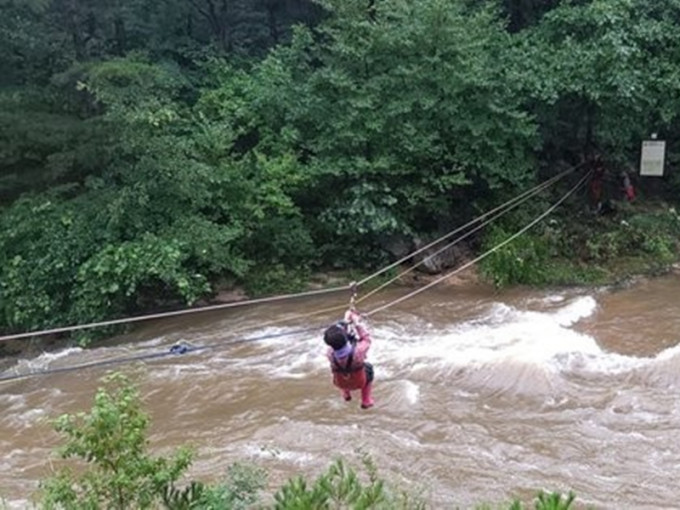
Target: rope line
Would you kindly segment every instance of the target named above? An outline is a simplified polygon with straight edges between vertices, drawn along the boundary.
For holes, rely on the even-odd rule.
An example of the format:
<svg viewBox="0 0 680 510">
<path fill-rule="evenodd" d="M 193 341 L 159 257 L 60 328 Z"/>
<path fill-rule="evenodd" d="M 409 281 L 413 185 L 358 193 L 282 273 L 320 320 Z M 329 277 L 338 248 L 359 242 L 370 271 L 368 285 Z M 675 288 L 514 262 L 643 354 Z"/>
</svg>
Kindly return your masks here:
<svg viewBox="0 0 680 510">
<path fill-rule="evenodd" d="M 527 191 L 484 213 L 478 217 L 440 237 L 374 273 L 357 282 L 358 287 L 374 278 L 383 274 L 413 257 L 434 246 L 492 214 L 504 209 L 514 202 L 522 199 L 526 195 L 534 193 L 537 188 L 552 184 L 558 180 L 582 167 L 586 163 L 581 163 L 567 169 L 555 176 Z"/>
<path fill-rule="evenodd" d="M 384 305 L 378 307 L 364 314 L 368 316 L 381 312 L 418 294 L 449 278 L 485 258 L 515 239 L 531 228 L 548 215 L 579 188 L 592 173 L 589 172 L 572 188 L 562 197 L 543 213 L 537 217 L 524 227 L 508 238 L 490 249 L 484 253 L 454 270 L 434 280 L 428 284 L 411 292 Z"/>
<path fill-rule="evenodd" d="M 194 313 L 240 307 L 248 305 L 258 304 L 294 298 L 298 298 L 342 291 L 347 291 L 347 286 L 320 289 L 292 294 L 288 294 L 221 304 L 213 305 L 197 308 L 192 308 L 133 317 L 123 318 L 71 326 L 61 327 L 51 329 L 1 336 L 0 341 L 5 341 L 14 339 L 18 339 L 92 328 L 123 324 L 147 320 L 163 318 Z"/>
<path fill-rule="evenodd" d="M 347 286 L 339 286 L 330 288 L 302 292 L 219 304 L 196 308 L 191 308 L 145 315 L 93 322 L 82 324 L 0 336 L 0 342 L 35 337 L 107 326 L 118 325 L 195 313 L 233 308 L 303 297 L 332 293 L 347 290 Z M 493 214 L 508 208 L 510 204 L 521 203 L 529 196 L 541 191 L 553 183 L 582 166 L 584 162 L 568 169 L 497 207 L 483 214 L 464 225 L 453 230 L 378 271 L 364 278 L 358 282 L 352 282 L 351 287 L 353 299 L 356 295 L 357 288 L 398 265 L 432 247 Z M 357 303 L 367 298 L 367 296 L 356 301 Z M 369 295 L 375 294 L 378 290 L 374 290 Z M 384 288 L 387 284 L 383 284 L 379 289 Z M 424 262 L 427 258 L 419 263 L 420 264 Z"/>
<path fill-rule="evenodd" d="M 352 308 L 369 298 L 392 283 L 415 269 L 427 260 L 461 241 L 484 226 L 500 217 L 507 212 L 520 205 L 530 198 L 543 191 L 555 183 L 578 169 L 582 163 L 565 170 L 531 189 L 524 192 L 510 200 L 462 226 L 444 235 L 425 246 L 411 253 L 407 258 L 414 256 L 428 248 L 437 244 L 488 216 L 494 214 L 492 218 L 483 222 L 473 230 L 451 242 L 408 269 L 368 293 L 362 297 L 357 299 L 357 290 L 358 286 L 367 282 L 395 266 L 396 262 L 376 273 L 357 282 L 352 282 L 347 290 L 351 292 L 349 307 Z M 307 312 L 265 322 L 260 324 L 260 328 L 296 319 L 300 319 L 346 309 L 347 305 L 339 305 L 311 312 Z M 235 332 L 238 333 L 247 330 L 243 328 Z M 407 259 L 403 259 L 397 263 L 402 262 Z"/>
<path fill-rule="evenodd" d="M 301 319 L 323 314 L 347 309 L 347 304 L 343 304 L 316 310 L 316 311 L 294 314 L 290 316 L 259 323 L 257 327 L 263 328 L 297 319 Z M 234 334 L 240 334 L 250 328 L 245 327 L 235 331 Z"/>
<path fill-rule="evenodd" d="M 171 347 L 169 351 L 158 352 L 99 361 L 95 362 L 17 374 L 0 375 L 0 382 L 4 382 L 38 376 L 75 371 L 94 367 L 107 366 L 154 359 L 227 347 L 239 344 L 318 330 L 324 326 L 317 326 L 286 332 L 196 346 L 181 342 Z M 577 169 L 579 165 L 557 175 L 543 183 L 495 208 L 463 226 L 448 233 L 398 262 L 403 262 L 409 258 L 433 246 L 485 218 L 492 217 L 459 238 L 449 243 L 424 259 L 420 263 L 397 276 L 358 300 L 355 299 L 358 286 L 394 267 L 395 263 L 363 280 L 350 285 L 351 295 L 350 306 L 363 301 L 430 258 L 455 244 L 547 188 L 561 178 Z M 246 305 L 347 290 L 347 286 L 332 288 L 224 304 L 200 308 L 176 311 L 82 325 L 76 327 L 58 328 L 45 332 L 27 333 L 0 338 L 4 340 L 54 332 L 59 332 L 105 325 L 119 324 L 136 320 L 164 317 L 202 311 L 220 309 Z M 579 188 L 593 172 L 589 172 L 572 188 L 548 209 L 527 225 L 508 238 L 474 259 L 424 286 L 403 296 L 363 314 L 367 317 L 383 311 L 420 293 L 480 261 L 512 241 L 534 226 L 553 211 Z M 265 326 L 297 318 L 301 318 L 344 309 L 347 305 L 340 305 L 268 322 L 260 326 Z"/>
<path fill-rule="evenodd" d="M 392 283 L 413 271 L 419 266 L 444 251 L 452 247 L 479 230 L 500 217 L 546 189 L 576 168 L 570 170 L 552 178 L 531 190 L 520 195 L 514 199 L 509 201 L 504 204 L 505 208 L 497 208 L 484 215 L 487 216 L 495 211 L 498 211 L 487 220 L 480 223 L 474 228 L 440 248 L 417 263 L 411 266 L 375 289 L 369 292 L 358 300 L 357 303 L 363 302 Z M 460 231 L 467 226 L 471 226 L 475 222 L 470 222 L 463 227 L 456 230 Z M 433 244 L 442 241 L 442 237 Z M 448 233 L 445 237 L 449 237 Z"/>
</svg>

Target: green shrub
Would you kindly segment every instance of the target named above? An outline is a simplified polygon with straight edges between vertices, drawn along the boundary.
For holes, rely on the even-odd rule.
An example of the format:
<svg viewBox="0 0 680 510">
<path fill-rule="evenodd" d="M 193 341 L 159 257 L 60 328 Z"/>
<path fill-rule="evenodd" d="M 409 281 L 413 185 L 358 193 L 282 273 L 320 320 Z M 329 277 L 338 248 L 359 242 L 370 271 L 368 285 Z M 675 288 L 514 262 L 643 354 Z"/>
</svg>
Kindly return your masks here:
<svg viewBox="0 0 680 510">
<path fill-rule="evenodd" d="M 587 261 L 595 262 L 603 262 L 617 257 L 624 249 L 627 242 L 625 234 L 618 230 L 609 232 L 605 232 L 599 235 L 591 236 L 585 240 L 586 254 Z"/>
<path fill-rule="evenodd" d="M 45 509 L 70 508 L 111 508 L 115 509 L 148 508 L 160 502 L 164 495 L 175 491 L 175 484 L 191 464 L 192 454 L 188 448 L 181 448 L 170 458 L 153 458 L 147 452 L 147 433 L 150 418 L 142 410 L 139 392 L 127 377 L 119 373 L 113 373 L 103 378 L 104 386 L 97 391 L 91 413 L 65 414 L 54 420 L 55 430 L 65 437 L 66 443 L 59 451 L 62 459 L 77 459 L 86 463 L 87 470 L 74 472 L 68 466 L 59 469 L 53 476 L 41 483 L 42 504 Z"/>
<path fill-rule="evenodd" d="M 492 253 L 481 262 L 481 270 L 483 275 L 493 281 L 496 286 L 501 287 L 516 284 L 543 284 L 546 280 L 547 264 L 551 257 L 551 250 L 549 238 L 527 232 Z M 485 238 L 482 251 L 491 250 L 509 238 L 511 234 L 501 227 L 494 227 Z"/>
<path fill-rule="evenodd" d="M 223 509 L 236 510 L 244 510 L 253 506 L 259 499 L 258 493 L 265 487 L 266 474 L 262 469 L 252 466 L 236 463 L 229 467 L 226 482 L 215 486 L 205 485 L 199 482 L 192 482 L 182 490 L 171 488 L 163 494 L 163 502 L 166 508 L 174 510 L 219 510 Z"/>
<path fill-rule="evenodd" d="M 282 264 L 274 264 L 265 266 L 259 268 L 259 271 L 251 271 L 244 279 L 244 286 L 249 295 L 254 296 L 260 296 L 269 294 L 286 293 L 294 293 L 303 290 L 306 281 L 309 275 L 307 270 L 303 268 L 297 269 L 292 269 L 288 268 Z"/>
<path fill-rule="evenodd" d="M 646 212 L 630 207 L 611 216 L 592 217 L 577 214 L 550 219 L 538 225 L 491 254 L 480 262 L 481 274 L 499 287 L 516 284 L 539 285 L 606 284 L 634 274 L 645 273 L 657 273 L 677 260 L 680 252 L 680 218 L 673 208 L 655 207 L 655 212 Z M 517 218 L 509 218 L 500 226 L 493 227 L 484 237 L 482 251 L 490 250 L 507 239 L 520 228 Z"/>
<path fill-rule="evenodd" d="M 633 216 L 624 224 L 632 237 L 636 240 L 637 248 L 649 255 L 660 265 L 669 264 L 677 259 L 678 245 L 678 238 L 680 234 L 680 218 L 672 207 L 662 212 L 638 214 Z"/>
<path fill-rule="evenodd" d="M 563 499 L 562 493 L 549 493 L 541 492 L 537 497 L 535 505 L 536 510 L 568 510 L 575 499 L 575 495 L 571 492 Z"/>
<path fill-rule="evenodd" d="M 340 459 L 336 460 L 329 469 L 310 484 L 305 478 L 298 476 L 288 481 L 274 496 L 275 501 L 274 510 L 344 509 L 363 510 L 367 509 L 404 510 L 425 510 L 426 504 L 418 498 L 403 492 L 394 492 L 386 485 L 385 481 L 378 477 L 377 470 L 369 456 L 363 455 L 363 462 L 366 478 L 363 482 L 355 470 L 347 465 Z"/>
<path fill-rule="evenodd" d="M 533 503 L 534 510 L 569 510 L 575 499 L 575 495 L 571 492 L 565 496 L 562 494 L 556 492 L 548 493 L 541 491 L 537 495 Z M 506 508 L 509 510 L 523 510 L 529 507 L 525 507 L 520 500 L 515 500 Z M 476 506 L 476 510 L 492 510 L 492 508 L 502 508 L 498 506 L 494 507 L 487 505 Z"/>
</svg>

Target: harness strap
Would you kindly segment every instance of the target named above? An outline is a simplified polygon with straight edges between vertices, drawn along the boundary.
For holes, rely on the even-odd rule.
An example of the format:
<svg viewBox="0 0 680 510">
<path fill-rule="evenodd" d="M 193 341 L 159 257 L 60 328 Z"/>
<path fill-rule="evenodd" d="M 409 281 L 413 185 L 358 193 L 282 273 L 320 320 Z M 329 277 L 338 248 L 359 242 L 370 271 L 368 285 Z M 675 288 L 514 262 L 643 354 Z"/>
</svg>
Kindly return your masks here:
<svg viewBox="0 0 680 510">
<path fill-rule="evenodd" d="M 358 366 L 354 367 L 352 366 L 353 362 L 354 348 L 352 350 L 347 358 L 346 364 L 344 367 L 340 365 L 337 359 L 333 355 L 333 366 L 332 371 L 335 373 L 340 373 L 344 375 L 348 375 L 352 373 L 357 372 L 364 369 L 364 364 L 362 363 Z"/>
</svg>

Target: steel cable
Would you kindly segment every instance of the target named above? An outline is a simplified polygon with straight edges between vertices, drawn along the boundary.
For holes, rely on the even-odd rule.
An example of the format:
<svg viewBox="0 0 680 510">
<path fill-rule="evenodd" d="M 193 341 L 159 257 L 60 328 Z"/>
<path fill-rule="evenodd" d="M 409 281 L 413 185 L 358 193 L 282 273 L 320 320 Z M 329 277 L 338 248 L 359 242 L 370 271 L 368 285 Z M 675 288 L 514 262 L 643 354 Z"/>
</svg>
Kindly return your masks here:
<svg viewBox="0 0 680 510">
<path fill-rule="evenodd" d="M 129 363 L 135 361 L 149 360 L 231 346 L 248 342 L 291 335 L 306 332 L 317 331 L 324 326 L 316 326 L 287 332 L 197 346 L 191 345 L 184 345 L 181 351 L 175 350 L 176 344 L 168 351 L 112 359 L 66 367 L 62 367 L 21 374 L 8 374 L 0 376 L 0 383 L 35 376 L 66 372 L 101 366 Z M 463 239 L 545 189 L 561 178 L 577 169 L 579 165 L 560 174 L 484 214 L 463 226 L 448 233 L 384 269 L 354 284 L 356 288 L 417 254 L 432 247 L 484 218 L 491 217 L 460 238 L 454 240 L 427 257 L 422 262 L 459 242 Z M 346 286 L 271 297 L 186 310 L 148 315 L 147 316 L 94 323 L 68 328 L 56 328 L 47 332 L 27 333 L 0 337 L 0 341 L 16 338 L 80 329 L 105 325 L 119 324 L 136 320 L 166 317 L 186 313 L 227 308 L 249 304 L 262 303 L 339 291 L 348 291 Z M 566 194 L 546 211 L 510 237 L 473 260 L 418 289 L 364 314 L 366 316 L 371 316 L 408 299 L 426 290 L 476 263 L 507 244 L 536 224 L 549 214 L 580 187 L 591 174 L 587 174 Z M 346 308 L 345 304 L 267 322 L 260 326 L 266 326 L 294 319 L 303 318 Z M 416 265 L 380 286 L 358 300 L 357 303 L 365 300 L 394 281 L 417 267 Z"/>
</svg>

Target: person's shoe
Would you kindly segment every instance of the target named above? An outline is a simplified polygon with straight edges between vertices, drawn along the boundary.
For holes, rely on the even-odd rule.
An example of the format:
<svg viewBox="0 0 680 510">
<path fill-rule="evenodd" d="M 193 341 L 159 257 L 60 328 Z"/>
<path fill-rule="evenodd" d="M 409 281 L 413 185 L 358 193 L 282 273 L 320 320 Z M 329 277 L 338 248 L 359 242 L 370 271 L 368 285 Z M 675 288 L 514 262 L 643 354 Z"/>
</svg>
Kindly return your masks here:
<svg viewBox="0 0 680 510">
<path fill-rule="evenodd" d="M 351 401 L 352 397 L 350 391 L 348 390 L 343 390 L 342 395 L 344 400 L 347 401 Z"/>
<path fill-rule="evenodd" d="M 374 401 L 373 400 L 366 402 L 362 402 L 361 407 L 361 409 L 366 409 L 370 408 L 374 406 Z"/>
</svg>

